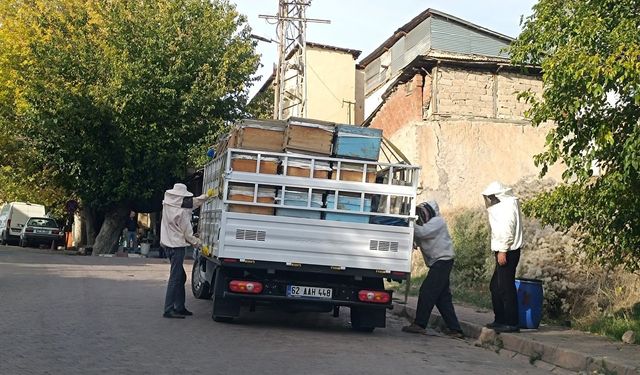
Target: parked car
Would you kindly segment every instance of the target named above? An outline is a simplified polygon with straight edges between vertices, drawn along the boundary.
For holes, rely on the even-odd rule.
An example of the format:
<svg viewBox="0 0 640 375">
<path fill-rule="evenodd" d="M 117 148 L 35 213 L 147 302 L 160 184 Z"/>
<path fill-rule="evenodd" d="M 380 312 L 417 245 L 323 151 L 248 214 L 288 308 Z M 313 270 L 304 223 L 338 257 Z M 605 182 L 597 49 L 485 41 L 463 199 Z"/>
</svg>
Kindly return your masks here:
<svg viewBox="0 0 640 375">
<path fill-rule="evenodd" d="M 57 247 L 58 242 L 62 241 L 63 237 L 63 233 L 60 229 L 56 221 L 53 219 L 45 217 L 31 217 L 23 228 L 20 235 L 20 246 L 25 247 L 32 245 L 49 244 L 53 243 L 53 247 Z"/>
<path fill-rule="evenodd" d="M 25 202 L 11 202 L 5 204 L 0 211 L 0 244 L 6 244 L 10 242 L 18 244 L 21 232 L 30 217 L 45 217 L 45 208 L 43 205 Z"/>
</svg>

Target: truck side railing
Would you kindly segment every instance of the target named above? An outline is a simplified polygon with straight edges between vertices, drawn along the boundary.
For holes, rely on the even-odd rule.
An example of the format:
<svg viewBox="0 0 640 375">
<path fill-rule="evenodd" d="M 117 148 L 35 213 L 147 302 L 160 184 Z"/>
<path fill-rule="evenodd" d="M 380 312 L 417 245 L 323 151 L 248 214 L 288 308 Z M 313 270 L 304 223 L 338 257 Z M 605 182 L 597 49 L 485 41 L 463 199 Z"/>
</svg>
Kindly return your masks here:
<svg viewBox="0 0 640 375">
<path fill-rule="evenodd" d="M 415 202 L 420 168 L 416 166 L 339 158 L 233 149 L 229 149 L 225 153 L 207 164 L 204 170 L 205 189 L 217 189 L 219 193 L 217 198 L 206 203 L 205 210 L 215 209 L 222 210 L 229 204 L 306 210 L 399 218 L 411 221 L 415 214 Z M 279 189 L 283 198 L 287 191 L 307 191 L 307 206 L 298 206 L 286 205 L 284 199 L 278 199 L 276 203 L 264 203 L 258 201 L 260 189 L 265 187 Z M 230 185 L 240 185 L 253 187 L 253 199 L 249 201 L 241 201 L 230 199 L 227 193 Z M 240 155 L 255 158 L 255 172 L 235 171 L 231 168 L 233 158 Z M 339 197 L 345 193 L 352 196 L 359 195 L 359 211 L 353 208 L 346 210 L 339 208 Z M 260 173 L 263 160 L 278 159 L 282 174 L 270 174 Z M 308 165 L 309 177 L 291 176 L 287 174 L 290 164 L 301 162 Z M 319 192 L 333 196 L 332 202 L 325 207 L 312 207 L 312 194 Z M 313 178 L 321 165 L 325 171 L 327 164 L 332 167 L 332 178 Z M 373 209 L 368 209 L 367 200 L 373 200 L 376 204 Z M 349 173 L 351 181 L 340 179 L 344 173 Z M 360 173 L 360 181 L 353 181 L 354 174 Z M 376 178 L 372 182 L 372 173 Z"/>
</svg>

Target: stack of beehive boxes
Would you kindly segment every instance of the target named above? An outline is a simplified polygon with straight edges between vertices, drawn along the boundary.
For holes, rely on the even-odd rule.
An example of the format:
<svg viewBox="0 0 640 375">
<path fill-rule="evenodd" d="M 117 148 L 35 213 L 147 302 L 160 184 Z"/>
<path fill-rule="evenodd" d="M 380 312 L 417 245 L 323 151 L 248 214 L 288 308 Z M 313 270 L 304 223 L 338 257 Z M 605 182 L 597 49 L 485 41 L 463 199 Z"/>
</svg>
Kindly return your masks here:
<svg viewBox="0 0 640 375">
<path fill-rule="evenodd" d="M 349 125 L 339 125 L 322 121 L 298 118 L 291 118 L 287 121 L 243 120 L 218 142 L 216 150 L 219 155 L 229 148 L 284 153 L 289 156 L 279 158 L 261 157 L 259 166 L 255 155 L 235 153 L 230 166 L 235 171 L 254 173 L 279 174 L 291 177 L 323 179 L 336 179 L 347 181 L 375 183 L 376 169 L 375 165 L 369 166 L 363 175 L 364 165 L 355 160 L 377 161 L 382 137 L 382 130 L 365 128 Z M 361 199 L 360 194 L 339 193 L 336 205 L 335 194 L 328 194 L 324 191 L 292 188 L 283 191 L 275 187 L 271 188 L 260 187 L 257 192 L 258 196 L 256 201 L 262 203 L 273 203 L 277 200 L 282 200 L 284 205 L 299 208 L 271 208 L 239 204 L 230 205 L 230 211 L 283 216 L 357 222 L 369 222 L 369 216 L 344 213 L 323 213 L 312 209 L 325 207 L 345 210 L 360 211 Z M 229 188 L 229 200 L 253 202 L 256 191 L 254 187 L 237 184 Z M 296 154 L 349 159 L 355 159 L 353 164 L 345 160 L 341 163 L 317 160 L 312 164 L 308 158 L 296 158 Z M 371 205 L 371 197 L 365 197 L 364 210 L 369 212 Z"/>
</svg>

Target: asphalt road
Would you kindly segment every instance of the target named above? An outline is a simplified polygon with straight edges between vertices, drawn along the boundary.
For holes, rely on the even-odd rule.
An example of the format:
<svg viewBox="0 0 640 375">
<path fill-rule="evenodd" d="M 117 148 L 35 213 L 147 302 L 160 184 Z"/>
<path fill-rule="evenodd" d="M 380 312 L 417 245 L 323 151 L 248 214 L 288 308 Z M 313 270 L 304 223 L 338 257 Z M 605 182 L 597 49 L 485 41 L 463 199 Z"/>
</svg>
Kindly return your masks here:
<svg viewBox="0 0 640 375">
<path fill-rule="evenodd" d="M 404 321 L 388 313 L 388 327 L 369 334 L 350 331 L 347 309 L 338 319 L 326 314 L 303 313 L 295 314 L 274 311 L 245 312 L 236 323 L 214 323 L 210 318 L 211 302 L 194 299 L 187 289 L 187 306 L 195 315 L 184 320 L 170 320 L 161 317 L 169 265 L 164 260 L 67 256 L 40 250 L 26 250 L 14 247 L 0 247 L 0 374 L 395 374 L 543 374 L 548 372 L 520 361 L 509 359 L 491 351 L 475 347 L 469 342 L 434 336 L 405 334 L 400 331 Z"/>
</svg>

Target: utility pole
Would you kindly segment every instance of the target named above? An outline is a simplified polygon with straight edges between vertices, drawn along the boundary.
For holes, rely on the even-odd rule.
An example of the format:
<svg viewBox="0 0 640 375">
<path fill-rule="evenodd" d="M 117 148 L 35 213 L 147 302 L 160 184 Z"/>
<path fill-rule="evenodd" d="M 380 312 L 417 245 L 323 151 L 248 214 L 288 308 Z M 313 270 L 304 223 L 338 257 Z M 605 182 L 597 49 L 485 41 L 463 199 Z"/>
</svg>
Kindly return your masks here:
<svg viewBox="0 0 640 375">
<path fill-rule="evenodd" d="M 329 24 L 330 20 L 312 19 L 306 17 L 306 8 L 311 5 L 311 0 L 279 0 L 278 16 L 260 15 L 259 17 L 267 20 L 276 21 L 276 26 L 278 41 L 278 63 L 276 73 L 276 78 L 274 108 L 274 119 L 283 119 L 292 115 L 305 118 L 306 112 L 307 91 L 306 82 L 306 32 L 307 22 Z"/>
</svg>

